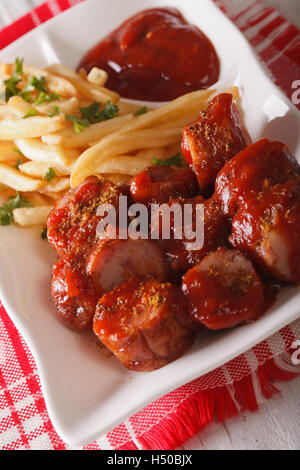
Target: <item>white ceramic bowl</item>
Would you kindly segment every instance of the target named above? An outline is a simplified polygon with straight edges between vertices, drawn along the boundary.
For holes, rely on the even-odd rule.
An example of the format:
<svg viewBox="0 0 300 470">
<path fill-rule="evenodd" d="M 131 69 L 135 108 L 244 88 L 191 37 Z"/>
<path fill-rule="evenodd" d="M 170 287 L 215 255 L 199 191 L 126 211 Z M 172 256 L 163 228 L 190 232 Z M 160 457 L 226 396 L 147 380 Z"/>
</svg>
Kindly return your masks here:
<svg viewBox="0 0 300 470">
<path fill-rule="evenodd" d="M 150 402 L 177 387 L 208 372 L 247 350 L 299 316 L 300 289 L 286 290 L 265 316 L 254 323 L 228 331 L 202 335 L 194 345 L 183 357 L 161 369 L 150 373 L 130 373 L 113 357 L 108 357 L 104 350 L 100 348 L 90 334 L 77 334 L 67 329 L 58 319 L 50 295 L 50 276 L 51 264 L 55 257 L 53 251 L 48 244 L 40 239 L 40 228 L 26 230 L 12 226 L 0 228 L 0 296 L 7 311 L 27 341 L 37 362 L 47 407 L 53 424 L 60 436 L 72 446 L 78 446 L 93 440 Z M 83 53 L 107 33 L 111 31 L 132 14 L 146 8 L 169 5 L 179 8 L 187 20 L 199 26 L 213 42 L 221 61 L 221 73 L 218 88 L 222 90 L 234 84 L 240 87 L 246 124 L 253 140 L 263 137 L 269 137 L 288 143 L 300 162 L 300 144 L 299 140 L 300 114 L 279 89 L 275 87 L 262 69 L 245 39 L 227 18 L 208 0 L 171 0 L 167 1 L 155 0 L 88 0 L 51 20 L 15 42 L 0 53 L 0 60 L 12 62 L 16 56 L 25 58 L 26 63 L 42 67 L 57 61 L 75 67 Z"/>
</svg>

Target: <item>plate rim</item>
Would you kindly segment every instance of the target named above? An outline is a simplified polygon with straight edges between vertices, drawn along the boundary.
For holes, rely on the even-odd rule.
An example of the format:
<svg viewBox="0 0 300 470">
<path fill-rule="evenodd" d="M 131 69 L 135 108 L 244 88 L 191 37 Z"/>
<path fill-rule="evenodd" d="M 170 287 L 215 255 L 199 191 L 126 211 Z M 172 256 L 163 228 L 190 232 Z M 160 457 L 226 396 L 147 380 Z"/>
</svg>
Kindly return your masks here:
<svg viewBox="0 0 300 470">
<path fill-rule="evenodd" d="M 36 348 L 36 344 L 35 340 L 31 335 L 30 328 L 22 316 L 17 315 L 11 305 L 11 301 L 4 295 L 2 283 L 0 283 L 0 297 L 3 305 L 10 317 L 29 346 L 35 360 L 41 381 L 42 390 L 48 412 L 53 425 L 60 436 L 71 446 L 80 446 L 90 442 L 114 427 L 125 419 L 155 400 L 187 382 L 185 380 L 175 387 L 172 384 L 168 390 L 158 391 L 152 400 L 147 399 L 138 407 L 134 405 L 131 410 L 124 413 L 120 413 L 120 418 L 114 420 L 109 427 L 100 430 L 92 436 L 87 436 L 83 439 L 79 440 L 73 439 L 66 429 L 61 426 L 61 422 L 52 406 L 51 399 L 47 390 L 47 380 L 45 376 L 43 361 L 39 356 L 39 352 Z M 266 72 L 249 43 L 234 23 L 210 0 L 206 0 L 202 3 L 210 3 L 222 20 L 239 34 L 240 39 L 257 68 L 270 88 L 274 90 L 289 107 L 294 109 L 300 116 L 300 112 L 279 87 L 277 87 Z M 300 316 L 300 311 L 294 319 L 282 320 L 282 324 L 278 329 L 278 325 L 274 326 L 273 331 L 263 334 L 256 340 L 251 341 L 247 346 L 243 346 L 239 352 L 234 351 L 228 354 L 222 362 L 218 361 L 213 365 L 209 365 L 206 370 L 199 375 L 191 376 L 188 382 L 200 377 L 217 368 L 248 350 L 265 339 L 271 336 L 277 331 L 295 320 Z M 0 56 L 3 52 L 7 52 L 16 45 L 21 43 L 32 36 L 36 36 L 46 30 L 59 18 L 67 16 L 72 10 L 82 8 L 83 11 L 86 5 L 95 0 L 87 0 L 78 4 L 43 23 L 16 40 L 1 51 Z M 219 80 L 216 85 L 220 84 Z"/>
</svg>

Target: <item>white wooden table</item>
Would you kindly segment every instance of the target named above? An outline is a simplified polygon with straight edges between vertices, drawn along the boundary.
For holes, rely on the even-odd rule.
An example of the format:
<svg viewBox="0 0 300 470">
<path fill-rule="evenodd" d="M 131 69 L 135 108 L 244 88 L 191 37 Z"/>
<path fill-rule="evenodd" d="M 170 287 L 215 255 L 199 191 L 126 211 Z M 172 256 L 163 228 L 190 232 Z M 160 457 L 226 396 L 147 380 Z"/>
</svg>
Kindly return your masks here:
<svg viewBox="0 0 300 470">
<path fill-rule="evenodd" d="M 198 449 L 213 450 L 222 449 L 226 450 L 233 449 L 237 450 L 256 449 L 284 449 L 293 450 L 300 449 L 300 378 L 290 383 L 279 384 L 282 393 L 267 401 L 262 405 L 257 413 L 246 413 L 221 424 L 212 424 L 203 430 L 184 445 L 182 449 Z M 45 0 L 0 0 L 0 28 L 10 23 L 37 5 L 41 4 Z M 300 0 L 265 0 L 266 4 L 276 7 L 289 20 L 300 27 Z"/>
</svg>

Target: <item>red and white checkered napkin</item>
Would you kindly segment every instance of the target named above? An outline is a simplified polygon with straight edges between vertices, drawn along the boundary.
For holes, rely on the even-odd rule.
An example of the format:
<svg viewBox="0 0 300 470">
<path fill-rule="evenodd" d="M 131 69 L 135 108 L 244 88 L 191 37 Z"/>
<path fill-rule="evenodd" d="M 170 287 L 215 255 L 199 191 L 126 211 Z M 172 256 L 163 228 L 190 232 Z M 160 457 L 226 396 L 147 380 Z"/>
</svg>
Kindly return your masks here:
<svg viewBox="0 0 300 470">
<path fill-rule="evenodd" d="M 179 388 L 151 404 L 95 442 L 83 447 L 87 449 L 172 449 L 181 444 L 213 420 L 221 421 L 244 410 L 255 411 L 264 398 L 270 398 L 277 390 L 273 381 L 290 380 L 300 373 L 300 366 L 293 365 L 292 357 L 294 340 L 300 339 L 300 320 L 297 320 L 254 348 L 223 366 L 196 380 Z M 66 445 L 56 433 L 49 419 L 41 391 L 39 377 L 34 360 L 27 346 L 1 305 L 0 310 L 0 449 L 67 449 Z M 246 0 L 235 2 L 228 0 L 215 0 L 218 6 L 228 15 L 247 37 L 277 84 L 291 97 L 294 91 L 291 84 L 300 78 L 300 31 L 290 24 L 273 9 L 262 5 L 260 1 Z M 14 40 L 48 19 L 82 0 L 51 0 L 0 32 L 0 48 L 4 47 Z"/>
</svg>

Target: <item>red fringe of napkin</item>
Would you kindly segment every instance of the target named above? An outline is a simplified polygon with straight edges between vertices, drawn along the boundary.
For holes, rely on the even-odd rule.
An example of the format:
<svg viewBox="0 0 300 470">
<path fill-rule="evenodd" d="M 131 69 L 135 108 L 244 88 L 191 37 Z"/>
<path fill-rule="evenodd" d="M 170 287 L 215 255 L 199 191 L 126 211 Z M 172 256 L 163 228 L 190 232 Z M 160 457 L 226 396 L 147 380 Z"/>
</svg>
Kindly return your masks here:
<svg viewBox="0 0 300 470">
<path fill-rule="evenodd" d="M 273 382 L 278 381 L 288 381 L 293 379 L 299 374 L 280 368 L 272 358 L 258 368 L 254 373 L 231 385 L 224 386 L 200 391 L 191 396 L 171 413 L 167 417 L 163 423 L 159 422 L 148 431 L 138 438 L 138 442 L 143 450 L 171 450 L 180 446 L 209 424 L 213 422 L 221 422 L 227 419 L 235 416 L 244 411 L 249 411 L 254 412 L 258 410 L 262 398 L 270 399 L 275 393 L 279 393 L 278 389 Z M 130 449 L 127 443 L 119 448 L 121 450 L 125 448 Z M 137 449 L 136 445 L 132 444 L 132 449 Z"/>
</svg>

